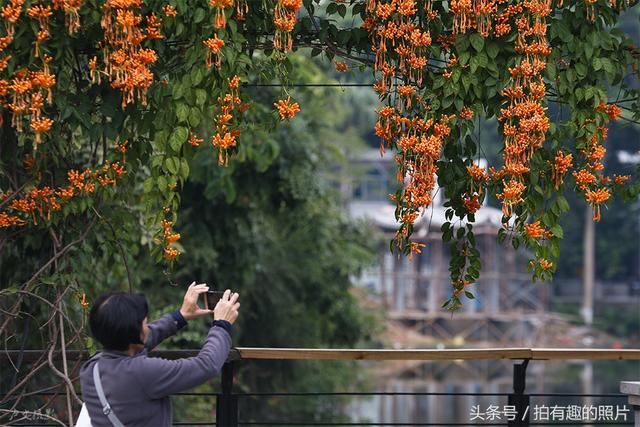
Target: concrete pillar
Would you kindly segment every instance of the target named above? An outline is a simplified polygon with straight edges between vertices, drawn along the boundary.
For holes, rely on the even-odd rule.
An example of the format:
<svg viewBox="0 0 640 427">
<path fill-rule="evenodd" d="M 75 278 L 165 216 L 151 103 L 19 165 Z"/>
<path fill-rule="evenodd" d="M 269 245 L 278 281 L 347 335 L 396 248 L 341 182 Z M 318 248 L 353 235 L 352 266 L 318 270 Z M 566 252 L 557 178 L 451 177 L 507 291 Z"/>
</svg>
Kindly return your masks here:
<svg viewBox="0 0 640 427">
<path fill-rule="evenodd" d="M 620 389 L 621 393 L 628 395 L 628 403 L 632 405 L 634 416 L 634 427 L 640 427 L 640 382 L 630 382 L 624 381 L 620 383 Z"/>
</svg>

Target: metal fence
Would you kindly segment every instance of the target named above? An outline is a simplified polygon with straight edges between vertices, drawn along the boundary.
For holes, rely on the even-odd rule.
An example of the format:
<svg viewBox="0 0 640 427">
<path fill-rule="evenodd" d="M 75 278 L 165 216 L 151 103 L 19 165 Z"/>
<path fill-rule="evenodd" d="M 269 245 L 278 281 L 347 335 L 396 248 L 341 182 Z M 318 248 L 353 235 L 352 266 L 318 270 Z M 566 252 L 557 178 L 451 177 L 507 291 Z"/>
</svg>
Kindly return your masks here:
<svg viewBox="0 0 640 427">
<path fill-rule="evenodd" d="M 518 427 L 540 425 L 633 425 L 633 420 L 617 421 L 570 421 L 536 422 L 531 420 L 531 397 L 592 397 L 619 400 L 626 407 L 627 396 L 619 393 L 599 394 L 557 393 L 526 393 L 526 372 L 531 361 L 556 360 L 640 360 L 640 350 L 582 349 L 539 349 L 521 348 L 434 350 L 357 350 L 258 348 L 237 348 L 232 350 L 221 374 L 221 388 L 219 393 L 180 393 L 179 396 L 198 396 L 215 398 L 215 419 L 192 422 L 176 421 L 175 426 L 212 426 L 225 427 L 248 426 L 396 426 L 459 426 L 482 425 Z M 437 361 L 482 360 L 513 360 L 513 390 L 509 393 L 460 393 L 408 392 L 315 392 L 303 393 L 285 392 L 253 393 L 238 393 L 233 390 L 234 373 L 243 360 L 367 360 L 387 361 L 394 360 L 417 361 Z M 340 397 L 390 396 L 489 396 L 506 398 L 512 411 L 508 419 L 491 422 L 445 423 L 410 422 L 333 422 L 284 420 L 269 420 L 243 419 L 239 403 L 243 399 L 302 397 L 315 398 L 331 396 Z M 4 358 L 22 357 L 25 362 L 40 356 L 41 351 L 0 352 L 0 362 Z M 153 352 L 156 357 L 175 358 L 194 356 L 199 350 Z M 24 422 L 11 425 L 30 426 L 53 426 L 59 424 Z M 87 357 L 87 353 L 67 351 L 67 358 Z M 629 418 L 633 416 L 630 409 Z"/>
</svg>

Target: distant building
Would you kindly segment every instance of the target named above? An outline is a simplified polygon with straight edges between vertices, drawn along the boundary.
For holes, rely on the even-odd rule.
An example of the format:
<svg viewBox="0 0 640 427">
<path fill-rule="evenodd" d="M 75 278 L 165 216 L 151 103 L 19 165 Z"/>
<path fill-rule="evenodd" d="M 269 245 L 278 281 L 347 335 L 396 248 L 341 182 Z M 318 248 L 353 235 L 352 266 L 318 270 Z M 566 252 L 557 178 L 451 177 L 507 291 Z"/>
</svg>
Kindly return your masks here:
<svg viewBox="0 0 640 427">
<path fill-rule="evenodd" d="M 380 231 L 384 239 L 378 251 L 378 263 L 365 271 L 356 280 L 357 284 L 370 290 L 371 294 L 387 309 L 389 317 L 422 328 L 424 333 L 436 334 L 446 339 L 462 334 L 464 339 L 481 340 L 496 338 L 509 340 L 510 334 L 506 332 L 511 328 L 521 328 L 516 335 L 521 336 L 527 330 L 533 333 L 532 323 L 540 324 L 532 318 L 546 310 L 548 284 L 531 284 L 531 276 L 522 270 L 527 263 L 507 244 L 499 244 L 496 237 L 501 225 L 502 212 L 492 206 L 483 206 L 475 215 L 474 231 L 482 261 L 481 279 L 477 283 L 466 288 L 476 296 L 472 301 L 462 296 L 463 308 L 451 318 L 451 313 L 440 307 L 451 295 L 452 289 L 448 271 L 450 244 L 442 242 L 440 229 L 445 220 L 445 209 L 437 191 L 432 206 L 415 222 L 413 240 L 427 245 L 420 254 L 416 254 L 411 262 L 407 257 L 393 254 L 389 251 L 389 242 L 393 237 L 398 226 L 394 214 L 395 207 L 389 200 L 389 194 L 394 192 L 398 185 L 392 156 L 388 154 L 382 158 L 376 149 L 363 154 L 350 162 L 350 169 L 360 174 L 343 180 L 342 188 L 352 218 L 365 219 Z M 487 335 L 487 329 L 493 328 L 493 337 Z M 516 319 L 524 323 L 512 322 Z"/>
</svg>

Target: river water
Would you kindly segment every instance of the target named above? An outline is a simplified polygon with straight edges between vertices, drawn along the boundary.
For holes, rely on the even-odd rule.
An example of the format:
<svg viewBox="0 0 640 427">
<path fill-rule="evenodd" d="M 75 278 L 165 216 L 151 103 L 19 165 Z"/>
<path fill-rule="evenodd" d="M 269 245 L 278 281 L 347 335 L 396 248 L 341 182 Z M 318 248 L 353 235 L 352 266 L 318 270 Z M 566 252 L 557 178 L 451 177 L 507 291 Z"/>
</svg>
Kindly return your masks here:
<svg viewBox="0 0 640 427">
<path fill-rule="evenodd" d="M 390 370 L 377 362 L 369 363 L 367 369 L 375 379 L 368 391 L 375 391 L 391 393 L 433 393 L 438 395 L 382 395 L 354 398 L 345 409 L 353 422 L 374 423 L 404 423 L 408 425 L 457 423 L 473 425 L 488 423 L 506 423 L 507 419 L 514 416 L 505 395 L 513 391 L 513 366 L 516 361 L 460 361 L 456 362 L 432 362 L 415 364 L 405 369 Z M 633 414 L 626 397 L 605 397 L 600 395 L 618 394 L 620 381 L 640 381 L 640 361 L 531 361 L 527 369 L 526 392 L 532 394 L 529 406 L 530 423 L 540 424 L 558 422 L 581 424 L 614 425 L 633 422 Z M 593 396 L 567 396 L 563 394 L 585 394 Z M 453 395 L 453 393 L 463 393 L 468 395 Z"/>
</svg>

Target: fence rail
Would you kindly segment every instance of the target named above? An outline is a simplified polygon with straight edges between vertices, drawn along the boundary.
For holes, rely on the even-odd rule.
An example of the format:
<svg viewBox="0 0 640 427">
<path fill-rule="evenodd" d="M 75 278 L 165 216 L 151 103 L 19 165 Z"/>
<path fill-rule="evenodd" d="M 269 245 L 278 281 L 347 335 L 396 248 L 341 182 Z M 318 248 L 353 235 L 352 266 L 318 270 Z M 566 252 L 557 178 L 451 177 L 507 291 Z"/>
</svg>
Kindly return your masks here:
<svg viewBox="0 0 640 427">
<path fill-rule="evenodd" d="M 586 394 L 556 393 L 526 394 L 526 371 L 530 362 L 536 360 L 640 360 L 640 349 L 515 348 L 449 349 L 442 350 L 430 349 L 385 350 L 381 349 L 322 349 L 300 348 L 262 348 L 240 347 L 232 349 L 221 373 L 221 393 L 180 393 L 186 396 L 216 396 L 216 421 L 210 421 L 188 423 L 178 422 L 173 425 L 214 425 L 218 427 L 234 427 L 242 425 L 273 425 L 292 426 L 307 425 L 330 426 L 345 425 L 376 426 L 425 426 L 500 425 L 514 427 L 541 425 L 632 425 L 632 422 L 604 422 L 590 421 L 583 424 L 572 422 L 535 423 L 530 421 L 530 397 L 590 397 L 627 398 L 622 394 Z M 509 360 L 520 361 L 513 364 L 513 393 L 451 393 L 407 392 L 357 393 L 353 392 L 319 393 L 233 393 L 233 379 L 236 368 L 242 360 L 364 360 L 387 361 L 448 361 L 471 360 Z M 500 423 L 347 423 L 272 421 L 267 422 L 253 421 L 239 421 L 238 398 L 273 396 L 311 396 L 372 396 L 376 395 L 451 396 L 503 396 L 508 398 L 508 404 L 515 408 L 516 419 Z M 23 363 L 36 360 L 43 355 L 41 350 L 0 351 L 0 363 L 5 363 L 7 358 L 14 360 L 20 357 Z M 172 359 L 195 356 L 199 350 L 166 350 L 152 352 L 151 356 Z M 79 360 L 88 358 L 88 352 L 70 350 L 65 353 L 68 360 Z M 53 352 L 54 361 L 63 355 L 59 352 Z M 19 424 L 24 426 L 36 424 Z M 37 424 L 42 427 L 48 424 Z"/>
</svg>

